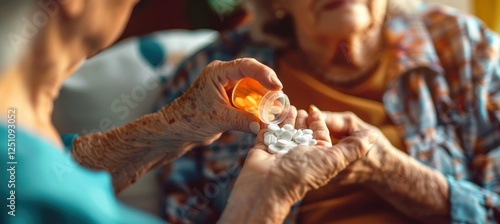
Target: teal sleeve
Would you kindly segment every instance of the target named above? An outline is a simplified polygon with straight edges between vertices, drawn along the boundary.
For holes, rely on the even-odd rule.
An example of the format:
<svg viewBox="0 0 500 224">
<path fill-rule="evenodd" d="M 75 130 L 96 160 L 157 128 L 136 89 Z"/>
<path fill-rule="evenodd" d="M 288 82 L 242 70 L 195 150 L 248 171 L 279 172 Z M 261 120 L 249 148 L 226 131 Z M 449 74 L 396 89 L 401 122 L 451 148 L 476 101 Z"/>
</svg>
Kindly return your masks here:
<svg viewBox="0 0 500 224">
<path fill-rule="evenodd" d="M 68 152 L 50 143 L 25 133 L 17 132 L 15 139 L 15 154 L 7 155 L 7 144 L 0 144 L 0 150 L 5 153 L 0 154 L 0 161 L 2 168 L 0 175 L 1 186 L 0 190 L 2 201 L 1 207 L 0 223 L 36 223 L 134 223 L 165 223 L 159 219 L 128 207 L 117 200 L 113 191 L 110 174 L 102 171 L 92 171 L 82 167 L 74 161 Z M 0 124 L 0 142 L 7 142 L 7 128 Z"/>
<path fill-rule="evenodd" d="M 77 134 L 63 134 L 65 135 L 61 135 L 61 138 L 65 147 L 65 149 L 71 152 L 73 148 L 73 143 L 76 138 L 80 136 Z"/>
</svg>

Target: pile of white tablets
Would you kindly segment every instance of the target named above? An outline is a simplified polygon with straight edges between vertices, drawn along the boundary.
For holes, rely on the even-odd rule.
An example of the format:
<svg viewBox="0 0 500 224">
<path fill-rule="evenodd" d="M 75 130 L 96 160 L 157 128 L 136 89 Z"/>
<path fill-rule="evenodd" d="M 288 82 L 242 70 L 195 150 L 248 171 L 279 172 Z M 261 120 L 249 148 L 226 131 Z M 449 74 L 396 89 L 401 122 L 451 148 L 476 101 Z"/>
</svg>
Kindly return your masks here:
<svg viewBox="0 0 500 224">
<path fill-rule="evenodd" d="M 268 151 L 273 154 L 285 154 L 299 146 L 312 146 L 317 144 L 317 140 L 313 139 L 313 131 L 310 129 L 295 129 L 293 125 L 289 124 L 284 125 L 281 129 L 277 124 L 269 124 L 267 131 L 264 135 L 264 142 L 268 147 Z"/>
</svg>

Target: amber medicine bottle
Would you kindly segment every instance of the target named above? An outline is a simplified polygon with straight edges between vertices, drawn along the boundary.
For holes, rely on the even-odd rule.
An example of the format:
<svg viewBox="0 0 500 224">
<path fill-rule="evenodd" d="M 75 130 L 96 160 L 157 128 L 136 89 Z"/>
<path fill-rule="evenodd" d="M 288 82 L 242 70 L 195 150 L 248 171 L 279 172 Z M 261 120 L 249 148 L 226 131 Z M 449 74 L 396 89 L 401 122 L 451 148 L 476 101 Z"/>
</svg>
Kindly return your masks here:
<svg viewBox="0 0 500 224">
<path fill-rule="evenodd" d="M 234 106 L 251 114 L 260 119 L 263 123 L 270 124 L 279 124 L 285 119 L 290 107 L 290 103 L 288 97 L 281 91 L 271 91 L 262 86 L 258 81 L 248 78 L 244 78 L 236 84 L 231 94 L 231 101 Z"/>
</svg>

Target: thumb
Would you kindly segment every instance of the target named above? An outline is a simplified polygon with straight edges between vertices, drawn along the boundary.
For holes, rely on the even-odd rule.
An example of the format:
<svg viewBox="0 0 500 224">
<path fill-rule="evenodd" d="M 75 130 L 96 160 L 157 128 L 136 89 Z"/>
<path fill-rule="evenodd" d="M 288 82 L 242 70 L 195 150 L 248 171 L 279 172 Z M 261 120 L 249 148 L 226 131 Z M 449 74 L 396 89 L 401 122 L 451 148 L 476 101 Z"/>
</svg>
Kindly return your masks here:
<svg viewBox="0 0 500 224">
<path fill-rule="evenodd" d="M 227 113 L 224 119 L 226 120 L 227 126 L 228 124 L 227 130 L 235 130 L 250 133 L 258 134 L 261 128 L 260 125 L 261 127 L 259 120 L 255 117 L 251 115 L 250 114 L 237 109 L 236 108 L 228 107 Z"/>
</svg>

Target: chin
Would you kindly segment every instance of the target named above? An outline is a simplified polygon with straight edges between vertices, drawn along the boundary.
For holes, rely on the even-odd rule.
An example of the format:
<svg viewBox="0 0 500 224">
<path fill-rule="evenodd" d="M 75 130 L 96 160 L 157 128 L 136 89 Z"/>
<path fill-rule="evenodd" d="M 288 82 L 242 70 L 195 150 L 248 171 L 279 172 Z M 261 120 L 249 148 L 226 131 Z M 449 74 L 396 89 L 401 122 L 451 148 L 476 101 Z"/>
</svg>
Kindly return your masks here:
<svg viewBox="0 0 500 224">
<path fill-rule="evenodd" d="M 96 38 L 91 41 L 89 41 L 90 44 L 86 46 L 89 46 L 87 55 L 87 59 L 92 58 L 103 50 L 111 46 L 113 43 L 115 39 L 116 38 L 108 38 L 103 37 L 99 38 Z"/>
</svg>

